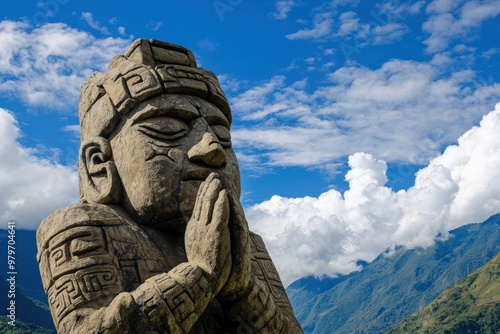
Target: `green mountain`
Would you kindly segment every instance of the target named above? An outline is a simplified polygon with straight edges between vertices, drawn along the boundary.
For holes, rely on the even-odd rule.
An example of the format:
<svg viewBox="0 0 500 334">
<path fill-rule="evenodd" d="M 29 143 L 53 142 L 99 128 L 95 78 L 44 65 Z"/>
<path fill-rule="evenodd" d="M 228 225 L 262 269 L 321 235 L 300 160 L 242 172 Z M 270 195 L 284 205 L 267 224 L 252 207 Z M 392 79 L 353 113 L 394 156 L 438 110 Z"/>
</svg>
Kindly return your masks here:
<svg viewBox="0 0 500 334">
<path fill-rule="evenodd" d="M 8 328 L 14 329 L 22 327 L 25 325 L 34 328 L 39 327 L 43 328 L 48 333 L 55 333 L 55 328 L 48 307 L 40 302 L 27 297 L 16 288 L 15 294 L 15 298 L 10 299 L 8 298 L 3 298 L 8 296 L 9 285 L 2 277 L 0 280 L 0 292 L 3 296 L 0 300 L 0 318 L 10 321 L 10 320 L 7 316 L 11 312 L 7 309 L 10 307 L 10 301 L 13 300 L 15 309 L 15 328 L 6 324 L 3 324 Z M 0 333 L 7 333 L 1 330 L 0 330 Z M 23 325 L 19 323 L 23 321 Z"/>
<path fill-rule="evenodd" d="M 408 250 L 401 247 L 382 254 L 360 271 L 347 276 L 330 279 L 321 279 L 309 277 L 294 282 L 287 290 L 296 314 L 306 333 L 322 334 L 343 333 L 379 333 L 395 325 L 407 317 L 423 308 L 434 300 L 450 286 L 486 263 L 500 252 L 500 215 L 495 215 L 480 224 L 470 224 L 451 231 L 448 240 L 438 242 L 433 246 L 426 249 L 416 249 Z"/>
<path fill-rule="evenodd" d="M 387 334 L 412 333 L 441 334 L 468 333 L 495 334 L 500 333 L 500 253 L 495 258 L 447 290 L 432 303 L 416 314 L 408 318 L 398 325 L 387 332 Z"/>
<path fill-rule="evenodd" d="M 16 320 L 15 326 L 8 325 L 9 319 L 3 316 L 0 319 L 0 333 L 5 334 L 54 334 L 55 332 L 43 327 L 41 327 L 31 323 Z"/>
</svg>

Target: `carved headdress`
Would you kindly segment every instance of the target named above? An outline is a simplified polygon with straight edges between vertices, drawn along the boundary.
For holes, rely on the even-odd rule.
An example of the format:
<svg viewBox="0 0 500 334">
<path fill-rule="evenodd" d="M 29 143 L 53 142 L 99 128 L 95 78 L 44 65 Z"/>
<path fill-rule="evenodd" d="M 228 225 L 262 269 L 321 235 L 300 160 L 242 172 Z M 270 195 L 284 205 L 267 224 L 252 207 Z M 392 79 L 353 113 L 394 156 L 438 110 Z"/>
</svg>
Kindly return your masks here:
<svg viewBox="0 0 500 334">
<path fill-rule="evenodd" d="M 81 91 L 79 109 L 82 143 L 97 136 L 107 137 L 114 129 L 121 115 L 125 115 L 138 104 L 153 96 L 167 93 L 192 95 L 201 97 L 217 106 L 231 123 L 231 112 L 226 98 L 214 73 L 197 66 L 196 61 L 191 51 L 181 46 L 155 40 L 137 39 L 123 55 L 114 57 L 110 63 L 106 73 L 96 72 L 83 84 Z"/>
</svg>

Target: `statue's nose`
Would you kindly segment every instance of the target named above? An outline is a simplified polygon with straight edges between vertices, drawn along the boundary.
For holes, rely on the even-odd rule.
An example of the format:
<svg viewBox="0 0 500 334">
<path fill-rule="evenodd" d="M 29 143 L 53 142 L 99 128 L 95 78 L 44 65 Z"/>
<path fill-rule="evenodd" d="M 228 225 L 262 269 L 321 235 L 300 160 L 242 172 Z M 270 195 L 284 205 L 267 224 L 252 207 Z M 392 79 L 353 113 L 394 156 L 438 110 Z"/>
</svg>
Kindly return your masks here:
<svg viewBox="0 0 500 334">
<path fill-rule="evenodd" d="M 207 165 L 211 167 L 221 167 L 225 166 L 227 159 L 226 155 L 223 148 L 213 133 L 207 132 L 203 135 L 201 140 L 188 151 L 188 158 L 193 161 L 202 163 Z"/>
</svg>

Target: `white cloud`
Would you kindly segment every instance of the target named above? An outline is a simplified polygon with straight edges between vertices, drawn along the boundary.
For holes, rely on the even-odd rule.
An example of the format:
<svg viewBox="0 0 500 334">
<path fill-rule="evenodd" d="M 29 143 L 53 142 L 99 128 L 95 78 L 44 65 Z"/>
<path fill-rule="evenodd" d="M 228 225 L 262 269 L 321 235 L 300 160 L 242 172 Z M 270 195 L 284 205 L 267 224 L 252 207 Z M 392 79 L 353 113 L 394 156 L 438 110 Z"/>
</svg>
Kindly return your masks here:
<svg viewBox="0 0 500 334">
<path fill-rule="evenodd" d="M 483 22 L 500 15 L 500 0 L 434 0 L 427 4 L 425 0 L 411 2 L 387 1 L 375 4 L 375 10 L 371 11 L 369 18 L 363 21 L 358 17 L 358 13 L 352 9 L 358 4 L 341 1 L 336 1 L 313 8 L 315 14 L 312 27 L 299 30 L 294 33 L 288 34 L 284 37 L 293 40 L 297 39 L 330 40 L 340 40 L 351 44 L 354 43 L 356 48 L 364 47 L 371 44 L 376 45 L 392 43 L 399 40 L 411 30 L 405 23 L 408 17 L 421 13 L 425 7 L 425 12 L 428 16 L 422 27 L 422 31 L 430 36 L 422 42 L 427 46 L 427 52 L 434 53 L 446 50 L 451 42 L 459 38 L 466 39 L 471 39 Z M 352 8 L 339 13 L 339 6 L 348 5 Z"/>
<path fill-rule="evenodd" d="M 146 25 L 146 28 L 156 32 L 157 31 L 160 29 L 163 24 L 163 22 L 159 21 L 153 21 L 155 20 L 151 21 Z"/>
<path fill-rule="evenodd" d="M 47 160 L 36 157 L 36 150 L 22 147 L 17 140 L 21 134 L 13 114 L 4 109 L 0 108 L 0 220 L 4 222 L 11 220 L 17 221 L 16 228 L 29 229 L 34 229 L 45 217 L 58 208 L 72 204 L 78 203 L 78 177 L 75 169 L 53 163 Z"/>
<path fill-rule="evenodd" d="M 335 9 L 339 7 L 346 6 L 346 5 L 348 6 L 355 7 L 359 5 L 360 1 L 358 0 L 334 0 L 330 2 L 331 7 Z"/>
<path fill-rule="evenodd" d="M 316 60 L 314 57 L 309 57 L 305 59 L 304 58 L 304 62 L 308 63 L 309 64 L 314 64 Z"/>
<path fill-rule="evenodd" d="M 376 26 L 372 29 L 373 39 L 373 44 L 375 45 L 390 44 L 400 39 L 409 31 L 407 26 L 397 23 L 388 23 L 390 24 Z"/>
<path fill-rule="evenodd" d="M 241 81 L 236 79 L 230 75 L 226 74 L 222 74 L 217 76 L 220 84 L 222 88 L 226 93 L 231 92 L 239 91 L 241 86 L 247 82 L 245 81 Z"/>
<path fill-rule="evenodd" d="M 433 53 L 448 49 L 449 43 L 458 38 L 470 38 L 471 32 L 479 28 L 484 21 L 500 15 L 500 1 L 496 0 L 486 0 L 482 1 L 476 0 L 469 1 L 433 0 L 427 7 L 427 13 L 430 14 L 429 18 L 422 26 L 423 31 L 431 35 L 422 43 L 427 44 L 427 51 Z"/>
<path fill-rule="evenodd" d="M 386 44 L 390 44 L 400 39 L 409 31 L 408 27 L 404 24 L 392 22 L 372 22 L 371 24 L 361 23 L 357 13 L 351 11 L 342 13 L 339 17 L 339 23 L 334 36 L 348 40 L 354 40 L 357 47 L 363 47 L 370 44 L 377 45 Z"/>
<path fill-rule="evenodd" d="M 98 21 L 93 18 L 93 14 L 90 12 L 82 12 L 82 13 L 81 17 L 85 20 L 90 27 L 102 33 L 103 34 L 109 35 L 110 34 L 108 28 L 104 26 L 101 25 Z"/>
<path fill-rule="evenodd" d="M 393 22 L 397 20 L 404 20 L 409 16 L 414 15 L 420 13 L 426 4 L 426 0 L 402 2 L 398 0 L 394 1 L 389 1 L 377 4 L 376 6 L 382 19 L 388 22 Z"/>
<path fill-rule="evenodd" d="M 284 37 L 291 40 L 306 39 L 318 39 L 324 37 L 328 35 L 332 32 L 333 20 L 328 13 L 316 14 L 313 21 L 313 28 L 308 28 L 302 29 L 294 33 L 288 34 Z"/>
<path fill-rule="evenodd" d="M 376 5 L 377 11 L 371 11 L 368 22 L 362 22 L 357 13 L 353 10 L 348 10 L 343 12 L 339 12 L 339 7 L 346 5 L 352 7 L 356 7 L 357 3 L 341 1 L 335 1 L 327 5 L 323 4 L 312 11 L 316 13 L 313 20 L 313 27 L 302 29 L 294 33 L 288 34 L 285 37 L 291 40 L 300 39 L 310 39 L 323 41 L 330 40 L 352 43 L 358 48 L 372 44 L 376 45 L 393 43 L 398 40 L 410 31 L 406 25 L 400 22 L 409 15 L 413 15 L 419 12 L 423 5 L 423 1 L 411 4 L 399 4 L 395 5 L 390 2 Z"/>
<path fill-rule="evenodd" d="M 275 7 L 276 5 L 276 12 L 271 15 L 275 18 L 279 20 L 283 20 L 287 18 L 288 14 L 293 8 L 297 6 L 297 3 L 293 0 L 281 0 L 276 2 Z"/>
<path fill-rule="evenodd" d="M 66 109 L 68 105 L 77 106 L 80 85 L 89 75 L 98 70 L 105 70 L 111 58 L 115 55 L 123 52 L 130 43 L 130 39 L 110 38 L 97 39 L 88 33 L 74 29 L 62 23 L 56 23 L 46 24 L 38 28 L 33 28 L 24 22 L 8 21 L 0 21 L 0 93 L 18 99 L 30 106 Z"/>
<path fill-rule="evenodd" d="M 500 211 L 500 106 L 499 102 L 495 110 L 486 115 L 478 126 L 471 129 L 460 137 L 457 145 L 452 145 L 417 173 L 415 185 L 409 189 L 396 192 L 385 186 L 387 179 L 385 162 L 365 153 L 356 153 L 349 157 L 350 169 L 345 177 L 349 184 L 349 189 L 342 194 L 335 190 L 329 190 L 318 197 L 288 198 L 274 196 L 269 200 L 248 208 L 246 214 L 252 230 L 262 235 L 286 285 L 305 275 L 326 275 L 345 274 L 356 269 L 355 261 L 360 260 L 371 261 L 388 247 L 392 245 L 402 245 L 409 248 L 431 246 L 437 237 L 442 237 L 450 230 L 471 222 L 479 222 Z"/>
<path fill-rule="evenodd" d="M 268 82 L 262 85 L 254 87 L 239 95 L 234 99 L 232 100 L 231 105 L 235 112 L 247 112 L 255 110 L 264 107 L 267 101 L 267 96 L 280 88 L 284 87 L 285 76 L 275 76 Z"/>
<path fill-rule="evenodd" d="M 494 56 L 500 54 L 500 48 L 496 47 L 492 48 L 491 48 L 482 53 L 481 56 L 486 59 L 489 59 Z"/>
<path fill-rule="evenodd" d="M 324 51 L 324 55 L 333 55 L 335 52 L 335 50 L 331 48 L 326 49 Z"/>
<path fill-rule="evenodd" d="M 78 125 L 67 125 L 62 128 L 62 131 L 71 132 L 72 132 L 79 135 L 80 131 L 80 126 Z"/>
<path fill-rule="evenodd" d="M 336 36 L 344 37 L 352 35 L 354 33 L 356 33 L 356 36 L 362 35 L 366 35 L 370 29 L 369 25 L 365 24 L 360 24 L 360 20 L 355 12 L 351 11 L 342 13 L 339 17 L 339 26 L 336 32 Z"/>
<path fill-rule="evenodd" d="M 204 39 L 198 42 L 198 47 L 201 49 L 208 51 L 212 51 L 216 50 L 220 43 L 212 40 L 210 39 Z"/>
<path fill-rule="evenodd" d="M 436 14 L 440 14 L 449 12 L 456 9 L 459 6 L 465 1 L 462 0 L 458 1 L 454 0 L 435 0 L 428 4 L 426 11 L 427 13 Z"/>
<path fill-rule="evenodd" d="M 266 82 L 250 89 L 230 100 L 233 111 L 245 124 L 233 130 L 233 139 L 236 147 L 247 155 L 255 154 L 265 166 L 300 166 L 322 168 L 336 162 L 343 157 L 359 152 L 368 152 L 388 162 L 424 163 L 479 120 L 500 97 L 500 84 L 477 83 L 476 73 L 466 70 L 444 75 L 441 71 L 446 70 L 444 66 L 403 60 L 391 60 L 375 70 L 356 65 L 345 66 L 330 74 L 330 82 L 311 90 L 304 80 L 287 86 L 285 76 L 277 76 Z"/>
</svg>

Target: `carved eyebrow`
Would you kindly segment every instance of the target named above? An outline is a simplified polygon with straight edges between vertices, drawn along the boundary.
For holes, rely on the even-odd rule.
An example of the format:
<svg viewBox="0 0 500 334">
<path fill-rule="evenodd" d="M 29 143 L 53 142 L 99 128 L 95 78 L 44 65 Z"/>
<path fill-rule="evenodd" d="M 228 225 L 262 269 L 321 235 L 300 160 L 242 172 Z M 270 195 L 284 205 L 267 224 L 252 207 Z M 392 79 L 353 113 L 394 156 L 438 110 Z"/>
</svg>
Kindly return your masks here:
<svg viewBox="0 0 500 334">
<path fill-rule="evenodd" d="M 165 116 L 174 117 L 180 119 L 184 121 L 189 122 L 196 118 L 200 117 L 199 113 L 197 113 L 192 110 L 187 110 L 187 108 L 181 108 L 174 106 L 166 108 L 158 108 L 151 106 L 150 108 L 146 108 L 135 115 L 132 120 L 132 125 L 134 125 L 141 121 L 150 118 L 161 116 Z"/>
<path fill-rule="evenodd" d="M 198 107 L 199 112 L 202 117 L 206 119 L 209 124 L 214 125 L 223 125 L 229 129 L 230 128 L 230 124 L 229 122 L 222 112 L 216 107 L 209 103 L 202 108 Z"/>
<path fill-rule="evenodd" d="M 204 117 L 209 125 L 211 126 L 214 125 L 220 125 L 225 127 L 229 130 L 230 129 L 230 125 L 226 118 L 220 117 L 217 115 L 208 115 Z"/>
</svg>

